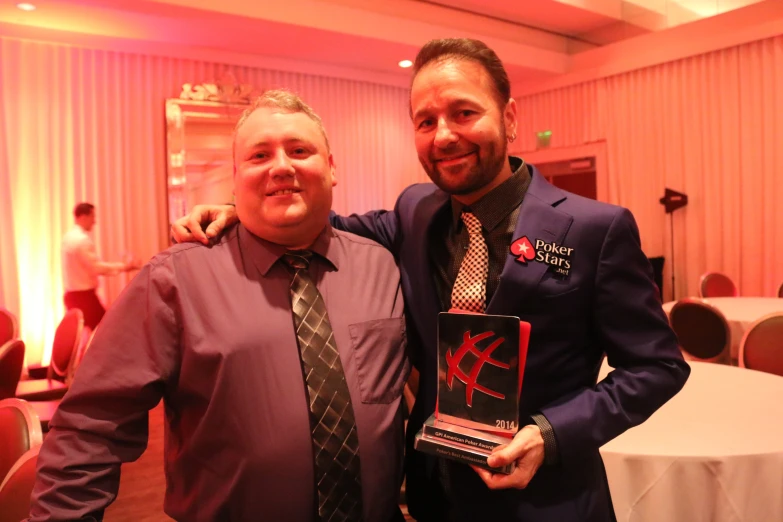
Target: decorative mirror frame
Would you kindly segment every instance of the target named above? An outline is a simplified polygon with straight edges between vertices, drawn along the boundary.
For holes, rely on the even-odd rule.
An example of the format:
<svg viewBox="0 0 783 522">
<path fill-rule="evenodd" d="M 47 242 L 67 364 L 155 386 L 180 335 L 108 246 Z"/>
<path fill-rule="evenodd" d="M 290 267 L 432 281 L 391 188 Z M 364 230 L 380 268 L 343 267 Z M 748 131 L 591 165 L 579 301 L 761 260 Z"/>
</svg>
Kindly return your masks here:
<svg viewBox="0 0 783 522">
<path fill-rule="evenodd" d="M 188 202 L 187 183 L 188 183 L 187 130 L 189 120 L 203 123 L 212 119 L 224 123 L 234 123 L 248 107 L 258 92 L 253 86 L 237 83 L 232 74 L 226 74 L 218 82 L 195 84 L 185 83 L 178 98 L 165 99 L 166 135 L 166 161 L 167 217 L 169 225 L 192 209 L 193 202 Z"/>
</svg>

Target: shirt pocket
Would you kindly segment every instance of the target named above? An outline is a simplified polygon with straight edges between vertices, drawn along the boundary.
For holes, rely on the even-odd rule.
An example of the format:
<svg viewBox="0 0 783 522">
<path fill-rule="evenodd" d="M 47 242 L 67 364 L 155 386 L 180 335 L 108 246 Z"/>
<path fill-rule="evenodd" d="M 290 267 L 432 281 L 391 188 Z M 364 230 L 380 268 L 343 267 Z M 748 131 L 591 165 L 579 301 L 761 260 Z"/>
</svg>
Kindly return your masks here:
<svg viewBox="0 0 783 522">
<path fill-rule="evenodd" d="M 404 317 L 380 319 L 348 325 L 356 364 L 362 402 L 388 404 L 400 398 L 411 367 L 406 354 L 406 335 Z"/>
</svg>

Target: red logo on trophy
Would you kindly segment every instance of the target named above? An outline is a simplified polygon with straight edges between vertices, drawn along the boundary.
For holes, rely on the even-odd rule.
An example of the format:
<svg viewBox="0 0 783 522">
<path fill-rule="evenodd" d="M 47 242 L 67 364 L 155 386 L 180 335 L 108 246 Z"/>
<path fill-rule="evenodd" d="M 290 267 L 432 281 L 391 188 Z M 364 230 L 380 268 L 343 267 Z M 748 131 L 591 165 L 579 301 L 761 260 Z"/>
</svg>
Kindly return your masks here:
<svg viewBox="0 0 783 522">
<path fill-rule="evenodd" d="M 472 337 L 469 331 L 464 333 L 463 343 L 454 354 L 448 349 L 445 356 L 448 367 L 446 381 L 448 386 L 451 390 L 454 376 L 466 385 L 466 406 L 472 407 L 474 390 L 478 391 L 499 399 L 505 399 L 505 395 L 478 384 L 477 380 L 480 374 L 482 366 L 487 363 L 500 368 L 509 369 L 511 365 L 490 358 L 491 353 L 504 342 L 505 338 L 499 338 L 482 351 L 477 348 L 476 343 L 494 336 L 494 332 L 485 332 Z M 459 366 L 464 357 L 468 353 L 474 354 L 477 358 L 467 375 Z"/>
</svg>

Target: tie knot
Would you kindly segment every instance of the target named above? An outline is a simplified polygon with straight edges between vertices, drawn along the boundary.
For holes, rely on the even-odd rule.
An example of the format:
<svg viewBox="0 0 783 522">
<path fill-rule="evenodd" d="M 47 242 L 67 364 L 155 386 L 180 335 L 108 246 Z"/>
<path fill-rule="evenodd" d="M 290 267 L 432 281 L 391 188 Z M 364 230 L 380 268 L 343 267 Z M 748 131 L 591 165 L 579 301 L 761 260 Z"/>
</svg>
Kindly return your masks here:
<svg viewBox="0 0 783 522">
<path fill-rule="evenodd" d="M 470 212 L 464 211 L 461 214 L 461 218 L 468 231 L 471 236 L 480 235 L 481 233 L 481 224 L 477 217 Z"/>
<path fill-rule="evenodd" d="M 289 251 L 281 257 L 285 263 L 295 269 L 307 269 L 313 254 L 308 250 L 296 250 L 294 251 Z"/>
</svg>

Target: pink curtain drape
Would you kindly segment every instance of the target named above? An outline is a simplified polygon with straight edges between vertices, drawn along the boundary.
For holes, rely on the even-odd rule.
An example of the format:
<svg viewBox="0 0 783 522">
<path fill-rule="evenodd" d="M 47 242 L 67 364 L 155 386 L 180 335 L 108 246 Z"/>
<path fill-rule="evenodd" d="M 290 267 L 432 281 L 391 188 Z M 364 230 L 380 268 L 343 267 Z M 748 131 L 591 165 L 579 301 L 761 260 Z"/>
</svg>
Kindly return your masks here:
<svg viewBox="0 0 783 522">
<path fill-rule="evenodd" d="M 7 148 L 7 140 L 0 138 L 0 305 L 18 314 L 19 306 L 17 275 L 16 249 L 14 228 L 12 224 L 13 220 L 10 172 L 10 166 Z M 3 101 L 4 69 L 0 66 L 0 136 L 4 136 L 6 131 L 4 125 L 6 120 Z"/>
<path fill-rule="evenodd" d="M 536 131 L 552 130 L 551 147 L 570 147 L 598 141 L 606 141 L 609 202 L 630 208 L 639 223 L 644 250 L 649 256 L 666 255 L 665 296 L 671 298 L 671 249 L 668 217 L 658 201 L 666 187 L 689 194 L 689 206 L 674 213 L 676 296 L 697 295 L 699 278 L 705 271 L 725 271 L 738 285 L 742 295 L 772 296 L 783 280 L 783 213 L 778 206 L 783 199 L 783 74 L 783 36 L 782 36 L 519 99 L 521 149 L 534 151 Z"/>
<path fill-rule="evenodd" d="M 167 245 L 164 99 L 178 96 L 183 83 L 211 82 L 230 72 L 240 81 L 260 88 L 287 87 L 301 94 L 324 119 L 337 165 L 338 184 L 333 205 L 340 213 L 390 207 L 401 189 L 413 182 L 426 179 L 415 156 L 406 89 L 363 82 L 173 58 L 98 50 L 0 37 L 0 188 L 2 304 L 20 315 L 22 336 L 29 347 L 27 361 L 48 360 L 53 331 L 63 313 L 59 239 L 73 223 L 71 212 L 76 201 L 90 201 L 97 206 L 98 224 L 93 234 L 100 254 L 106 260 L 118 260 L 131 251 L 145 261 Z M 99 292 L 109 304 L 129 281 L 127 275 L 104 279 Z"/>
</svg>

